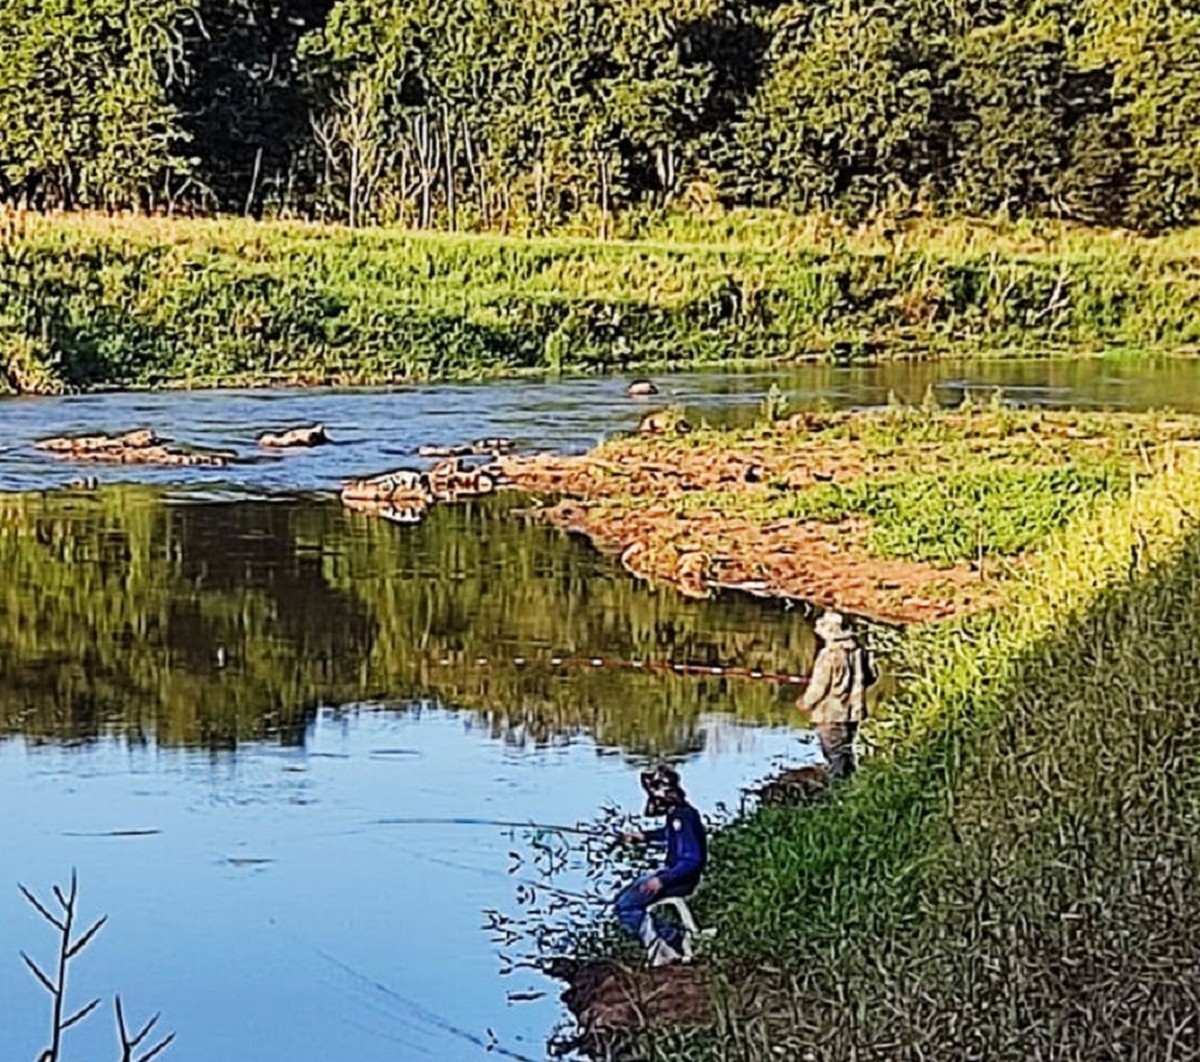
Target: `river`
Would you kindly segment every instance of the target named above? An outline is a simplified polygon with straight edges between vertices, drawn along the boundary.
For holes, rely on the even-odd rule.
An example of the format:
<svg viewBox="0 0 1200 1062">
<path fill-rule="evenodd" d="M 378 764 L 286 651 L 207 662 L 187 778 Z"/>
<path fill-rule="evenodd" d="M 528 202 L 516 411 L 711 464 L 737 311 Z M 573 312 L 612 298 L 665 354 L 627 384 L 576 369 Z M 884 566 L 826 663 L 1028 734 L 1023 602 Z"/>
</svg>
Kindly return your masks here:
<svg viewBox="0 0 1200 1062">
<path fill-rule="evenodd" d="M 526 447 L 582 449 L 612 431 L 632 428 L 641 409 L 614 379 L 381 390 L 117 394 L 0 401 L 0 505 L 0 912 L 0 1059 L 33 1060 L 47 1043 L 48 999 L 17 956 L 19 950 L 50 966 L 54 935 L 17 892 L 19 881 L 44 898 L 78 869 L 83 920 L 107 913 L 110 922 L 72 964 L 69 1004 L 104 998 L 101 1011 L 67 1033 L 64 1062 L 116 1058 L 110 1008 L 117 991 L 135 1023 L 157 1011 L 178 1038 L 163 1057 L 188 1062 L 222 1059 L 467 1059 L 497 1052 L 538 1059 L 562 1014 L 555 986 L 519 962 L 531 953 L 530 926 L 565 923 L 554 896 L 605 894 L 626 868 L 594 878 L 595 849 L 577 835 L 472 822 L 590 823 L 603 808 L 638 811 L 637 769 L 661 756 L 678 761 L 695 802 L 709 815 L 737 809 L 743 788 L 774 767 L 814 756 L 806 734 L 790 725 L 796 688 L 784 681 L 673 672 L 678 662 L 801 674 L 812 660 L 812 635 L 798 610 L 739 598 L 697 603 L 635 583 L 581 542 L 521 520 L 510 497 L 435 509 L 422 525 L 405 528 L 343 510 L 328 493 L 345 478 L 412 462 L 416 445 L 503 435 Z M 1154 367 L 1087 361 L 803 369 L 783 374 L 660 376 L 661 396 L 715 422 L 750 418 L 773 382 L 796 404 L 870 405 L 932 392 L 948 404 L 1001 387 L 1007 400 L 1059 405 L 1200 408 L 1200 363 L 1173 362 Z M 124 429 L 145 424 L 186 443 L 234 450 L 240 459 L 222 469 L 87 468 L 103 485 L 97 492 L 42 491 L 81 474 L 31 449 L 35 438 L 66 432 Z M 264 457 L 253 444 L 260 429 L 323 420 L 335 443 L 315 452 Z M 495 923 L 509 918 L 515 935 L 497 937 Z"/>
</svg>

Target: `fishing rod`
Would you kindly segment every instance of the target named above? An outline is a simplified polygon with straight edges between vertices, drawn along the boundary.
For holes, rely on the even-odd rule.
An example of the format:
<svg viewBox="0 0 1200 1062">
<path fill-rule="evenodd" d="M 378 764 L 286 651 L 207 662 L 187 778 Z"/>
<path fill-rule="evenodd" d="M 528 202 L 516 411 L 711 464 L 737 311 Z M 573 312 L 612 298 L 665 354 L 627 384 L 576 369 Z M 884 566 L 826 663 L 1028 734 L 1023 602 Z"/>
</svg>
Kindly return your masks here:
<svg viewBox="0 0 1200 1062">
<path fill-rule="evenodd" d="M 596 837 L 610 836 L 609 831 L 592 828 L 520 821 L 497 820 L 471 817 L 408 817 L 406 818 L 391 818 L 372 820 L 371 825 L 393 825 L 408 826 L 413 825 L 468 826 L 525 829 L 531 829 Z M 614 830 L 612 835 L 617 836 Z"/>
</svg>

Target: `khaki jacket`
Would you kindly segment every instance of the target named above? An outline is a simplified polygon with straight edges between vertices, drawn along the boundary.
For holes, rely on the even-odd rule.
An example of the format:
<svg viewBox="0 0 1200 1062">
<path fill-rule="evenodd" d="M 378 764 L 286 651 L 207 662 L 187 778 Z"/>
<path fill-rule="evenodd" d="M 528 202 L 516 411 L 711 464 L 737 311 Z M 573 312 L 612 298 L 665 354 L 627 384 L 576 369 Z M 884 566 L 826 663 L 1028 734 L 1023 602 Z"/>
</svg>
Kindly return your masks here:
<svg viewBox="0 0 1200 1062">
<path fill-rule="evenodd" d="M 812 722 L 817 725 L 830 724 L 860 723 L 868 717 L 866 689 L 876 681 L 876 671 L 868 653 L 852 636 L 832 640 L 823 647 L 817 656 L 808 685 L 799 703 L 800 708 L 811 713 Z"/>
</svg>

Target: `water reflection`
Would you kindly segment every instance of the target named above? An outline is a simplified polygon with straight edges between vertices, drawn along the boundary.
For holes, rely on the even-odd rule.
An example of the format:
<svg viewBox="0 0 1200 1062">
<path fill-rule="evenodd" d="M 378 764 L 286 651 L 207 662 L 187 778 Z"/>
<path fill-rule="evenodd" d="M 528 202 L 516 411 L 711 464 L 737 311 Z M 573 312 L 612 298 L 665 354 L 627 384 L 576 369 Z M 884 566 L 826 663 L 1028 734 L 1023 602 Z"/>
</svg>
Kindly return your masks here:
<svg viewBox="0 0 1200 1062">
<path fill-rule="evenodd" d="M 400 527 L 342 510 L 335 502 L 298 498 L 230 503 L 174 498 L 147 488 L 115 487 L 88 494 L 0 495 L 0 645 L 0 732 L 40 740 L 81 740 L 106 735 L 159 744 L 229 748 L 263 738 L 298 746 L 321 705 L 423 698 L 476 711 L 494 736 L 512 745 L 544 745 L 580 732 L 627 752 L 682 752 L 697 748 L 699 714 L 724 711 L 745 720 L 780 720 L 795 696 L 789 687 L 737 678 L 672 676 L 589 662 L 667 660 L 783 671 L 805 671 L 814 651 L 810 631 L 797 613 L 748 601 L 696 603 L 634 583 L 580 542 L 518 520 L 513 497 L 436 509 L 422 526 Z"/>
</svg>

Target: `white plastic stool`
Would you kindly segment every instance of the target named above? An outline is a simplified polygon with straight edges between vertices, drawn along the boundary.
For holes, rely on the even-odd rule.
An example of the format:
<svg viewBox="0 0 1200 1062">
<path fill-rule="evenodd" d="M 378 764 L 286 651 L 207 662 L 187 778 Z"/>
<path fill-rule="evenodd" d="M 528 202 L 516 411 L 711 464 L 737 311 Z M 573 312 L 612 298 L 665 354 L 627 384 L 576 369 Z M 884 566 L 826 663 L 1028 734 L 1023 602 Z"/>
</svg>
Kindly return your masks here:
<svg viewBox="0 0 1200 1062">
<path fill-rule="evenodd" d="M 685 899 L 681 897 L 667 897 L 647 907 L 647 913 L 652 915 L 656 909 L 669 906 L 676 912 L 682 927 L 681 955 L 683 963 L 690 963 L 695 953 L 695 942 L 697 938 L 710 939 L 714 938 L 717 932 L 715 928 L 701 929 L 696 922 Z"/>
</svg>

